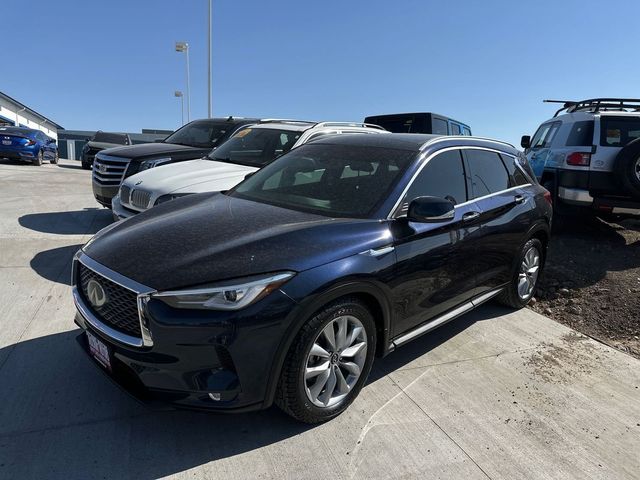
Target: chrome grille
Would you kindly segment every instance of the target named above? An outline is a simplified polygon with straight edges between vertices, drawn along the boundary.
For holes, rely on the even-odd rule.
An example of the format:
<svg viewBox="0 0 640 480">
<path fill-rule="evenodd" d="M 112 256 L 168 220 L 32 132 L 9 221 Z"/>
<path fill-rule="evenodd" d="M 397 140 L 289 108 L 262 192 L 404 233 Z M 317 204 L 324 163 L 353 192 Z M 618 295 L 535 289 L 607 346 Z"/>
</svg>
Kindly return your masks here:
<svg viewBox="0 0 640 480">
<path fill-rule="evenodd" d="M 99 185 L 112 186 L 119 186 L 122 180 L 130 160 L 127 158 L 104 155 L 99 153 L 96 156 L 93 163 L 93 181 Z"/>
<path fill-rule="evenodd" d="M 131 336 L 141 337 L 141 330 L 136 293 L 106 278 L 78 262 L 78 282 L 79 290 L 83 299 L 99 320 L 113 329 Z M 103 306 L 97 307 L 93 306 L 88 298 L 87 285 L 92 280 L 97 281 L 106 293 L 106 301 Z"/>
<path fill-rule="evenodd" d="M 130 196 L 131 200 L 130 201 L 132 206 L 139 209 L 148 209 L 149 203 L 151 197 L 151 193 L 147 191 L 138 189 L 133 189 Z"/>
<path fill-rule="evenodd" d="M 120 201 L 123 205 L 125 204 L 129 204 L 130 200 L 131 189 L 130 187 L 123 184 L 120 188 Z"/>
</svg>

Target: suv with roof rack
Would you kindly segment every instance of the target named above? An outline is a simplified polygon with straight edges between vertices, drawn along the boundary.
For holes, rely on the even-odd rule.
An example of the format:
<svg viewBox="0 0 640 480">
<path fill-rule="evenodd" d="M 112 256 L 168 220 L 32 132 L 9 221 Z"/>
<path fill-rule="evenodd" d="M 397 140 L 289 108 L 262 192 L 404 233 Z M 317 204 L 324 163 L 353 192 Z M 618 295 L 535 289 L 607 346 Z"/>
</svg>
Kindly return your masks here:
<svg viewBox="0 0 640 480">
<path fill-rule="evenodd" d="M 562 103 L 563 105 L 550 120 L 543 122 L 532 138 L 523 135 L 521 144 L 538 179 L 552 193 L 555 215 L 565 215 L 589 211 L 595 213 L 621 217 L 640 214 L 640 99 L 597 98 L 579 101 L 544 100 L 548 103 Z"/>
<path fill-rule="evenodd" d="M 279 120 L 271 119 L 247 126 L 239 130 L 226 142 L 203 158 L 138 173 L 124 180 L 120 188 L 119 194 L 112 199 L 112 207 L 114 218 L 119 219 L 127 218 L 161 203 L 180 197 L 196 193 L 222 191 L 227 190 L 286 152 L 303 144 L 331 135 L 348 133 L 353 134 L 369 134 L 390 133 L 379 126 L 362 123 L 342 122 L 316 122 L 292 120 Z"/>
</svg>

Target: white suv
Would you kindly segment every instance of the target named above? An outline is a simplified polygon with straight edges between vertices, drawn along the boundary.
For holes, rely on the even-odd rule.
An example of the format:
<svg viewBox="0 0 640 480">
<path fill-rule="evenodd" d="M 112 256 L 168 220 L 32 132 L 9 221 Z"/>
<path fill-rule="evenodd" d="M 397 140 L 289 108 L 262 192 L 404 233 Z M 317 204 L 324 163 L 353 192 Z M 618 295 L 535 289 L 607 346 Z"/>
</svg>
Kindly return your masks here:
<svg viewBox="0 0 640 480">
<path fill-rule="evenodd" d="M 554 215 L 564 215 L 584 212 L 586 207 L 591 212 L 621 216 L 640 215 L 640 99 L 599 98 L 574 102 L 548 100 L 544 101 L 564 104 L 551 119 L 541 125 L 532 138 L 523 135 L 521 144 L 532 168 L 539 181 L 553 194 Z"/>
<path fill-rule="evenodd" d="M 300 145 L 328 135 L 339 134 L 390 134 L 386 130 L 376 125 L 342 122 L 314 122 L 291 120 L 264 120 L 257 124 L 249 125 L 235 133 L 232 137 L 204 158 L 167 165 L 144 171 L 129 177 L 123 182 L 118 193 L 112 200 L 112 207 L 114 218 L 119 219 L 127 218 L 161 203 L 189 194 L 229 190 L 248 175 L 267 165 L 279 156 Z"/>
</svg>

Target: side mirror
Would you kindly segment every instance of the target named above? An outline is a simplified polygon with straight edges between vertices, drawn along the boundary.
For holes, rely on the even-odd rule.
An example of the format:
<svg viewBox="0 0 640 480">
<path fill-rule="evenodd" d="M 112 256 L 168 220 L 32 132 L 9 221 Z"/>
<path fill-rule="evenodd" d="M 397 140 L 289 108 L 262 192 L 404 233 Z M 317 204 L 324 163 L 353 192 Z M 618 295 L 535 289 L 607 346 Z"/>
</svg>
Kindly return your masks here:
<svg viewBox="0 0 640 480">
<path fill-rule="evenodd" d="M 409 221 L 422 223 L 443 222 L 453 219 L 455 215 L 455 206 L 453 202 L 444 198 L 428 196 L 425 196 L 416 198 L 410 203 L 407 215 Z"/>
<path fill-rule="evenodd" d="M 245 175 L 244 180 L 248 179 L 249 178 L 255 174 L 257 172 L 253 171 L 255 172 L 249 172 L 249 173 Z"/>
<path fill-rule="evenodd" d="M 527 149 L 529 149 L 531 145 L 531 138 L 529 135 L 525 135 L 521 137 L 521 147 L 526 150 Z"/>
<path fill-rule="evenodd" d="M 49 139 L 47 143 L 52 144 L 56 144 L 56 140 L 54 139 Z"/>
</svg>

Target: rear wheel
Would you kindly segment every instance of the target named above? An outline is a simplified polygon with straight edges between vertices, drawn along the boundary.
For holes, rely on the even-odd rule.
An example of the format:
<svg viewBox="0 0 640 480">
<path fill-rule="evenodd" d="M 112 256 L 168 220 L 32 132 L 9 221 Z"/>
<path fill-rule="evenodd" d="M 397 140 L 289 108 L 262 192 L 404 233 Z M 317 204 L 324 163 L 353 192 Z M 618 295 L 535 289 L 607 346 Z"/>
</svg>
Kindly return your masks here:
<svg viewBox="0 0 640 480">
<path fill-rule="evenodd" d="M 368 377 L 374 358 L 376 339 L 376 331 L 373 317 L 365 305 L 356 299 L 347 298 L 331 303 L 315 314 L 303 327 L 291 346 L 286 358 L 279 383 L 276 401 L 279 407 L 297 420 L 308 423 L 317 423 L 329 420 L 343 412 L 355 399 Z"/>
<path fill-rule="evenodd" d="M 33 164 L 37 166 L 41 166 L 43 163 L 43 161 L 44 159 L 42 150 L 40 150 L 37 155 L 35 159 L 33 160 Z"/>
<path fill-rule="evenodd" d="M 511 277 L 509 284 L 497 298 L 502 303 L 513 308 L 521 308 L 527 305 L 535 293 L 539 277 L 544 261 L 544 251 L 543 246 L 540 240 L 535 237 L 526 242 L 521 251 Z"/>
<path fill-rule="evenodd" d="M 630 194 L 636 197 L 640 197 L 640 141 L 637 139 L 627 144 L 618 154 L 615 161 L 615 172 L 618 179 L 628 194 Z"/>
</svg>

